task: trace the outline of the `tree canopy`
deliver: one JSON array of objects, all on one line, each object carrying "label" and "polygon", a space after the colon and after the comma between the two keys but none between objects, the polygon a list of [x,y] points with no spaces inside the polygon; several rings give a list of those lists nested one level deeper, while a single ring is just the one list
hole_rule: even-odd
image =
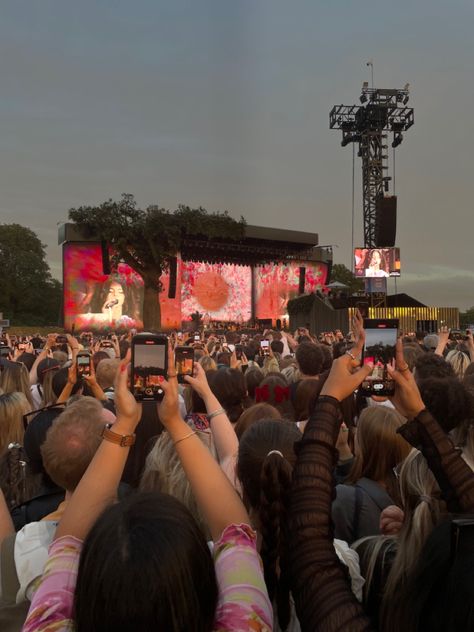
[{"label": "tree canopy", "polygon": [[343,264],[333,264],[331,271],[331,281],[337,281],[344,284],[348,286],[350,294],[365,290],[364,289],[364,281],[355,277],[351,270],[350,270]]},{"label": "tree canopy", "polygon": [[203,207],[193,208],[181,204],[173,212],[153,204],[144,210],[138,208],[133,195],[123,193],[119,202],[110,199],[98,206],[83,206],[69,211],[69,218],[82,228],[86,235],[93,236],[110,244],[116,253],[116,258],[125,262],[143,278],[145,287],[143,316],[145,328],[160,329],[160,316],[159,303],[155,294],[161,290],[160,275],[169,268],[170,259],[179,253],[183,240],[187,236],[203,236],[208,239],[240,240],[244,233],[245,222],[242,217],[239,222],[230,217],[226,211],[209,213]]},{"label": "tree canopy", "polygon": [[0,224],[0,268],[2,272],[0,276],[0,310],[5,318],[10,319],[13,324],[24,325],[57,325],[59,318],[62,293],[61,284],[56,280],[52,278],[49,266],[46,260],[45,247],[34,232],[29,228],[16,224]]}]

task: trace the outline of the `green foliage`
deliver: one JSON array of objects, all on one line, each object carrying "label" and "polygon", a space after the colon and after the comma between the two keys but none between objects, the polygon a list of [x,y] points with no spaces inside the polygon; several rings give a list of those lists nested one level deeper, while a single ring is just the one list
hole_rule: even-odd
[{"label": "green foliage", "polygon": [[245,223],[243,218],[238,222],[231,218],[227,212],[208,213],[203,207],[193,208],[181,205],[173,212],[152,204],[145,210],[138,209],[134,197],[128,194],[123,194],[120,201],[109,200],[96,207],[86,206],[69,210],[69,218],[81,227],[86,234],[108,242],[116,250],[118,258],[123,260],[139,274],[143,277],[146,286],[153,287],[159,291],[159,277],[168,267],[170,258],[179,252],[183,239],[187,235],[200,235],[209,239],[218,238],[228,240],[239,240],[243,235]]},{"label": "green foliage", "polygon": [[309,294],[305,295],[302,295],[296,298],[289,300],[287,305],[288,313],[291,316],[295,315],[300,313],[309,314],[316,298],[314,294]]},{"label": "green foliage", "polygon": [[463,312],[462,311],[459,315],[460,324],[460,328],[463,329],[468,326],[474,324],[474,306]]},{"label": "green foliage", "polygon": [[0,310],[6,318],[10,319],[13,325],[45,325],[58,323],[62,294],[61,284],[51,277],[49,266],[46,260],[45,247],[31,229],[17,224],[0,224],[0,268],[2,272],[0,276]]},{"label": "green foliage", "polygon": [[365,290],[364,289],[364,281],[361,279],[355,277],[351,270],[350,270],[343,264],[333,264],[331,271],[331,282],[336,281],[344,284],[348,286],[350,294]]}]

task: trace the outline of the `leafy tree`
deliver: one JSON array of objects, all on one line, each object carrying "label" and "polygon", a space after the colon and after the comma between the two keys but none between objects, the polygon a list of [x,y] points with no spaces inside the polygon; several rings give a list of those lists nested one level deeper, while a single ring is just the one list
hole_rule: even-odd
[{"label": "leafy tree", "polygon": [[460,320],[460,327],[463,329],[469,325],[470,325],[474,324],[474,306],[463,312],[461,312],[459,316]]},{"label": "leafy tree", "polygon": [[46,260],[45,247],[31,229],[17,224],[0,224],[0,311],[16,325],[49,325],[58,323],[62,294],[61,284],[56,280],[52,278],[49,266]]},{"label": "leafy tree", "polygon": [[182,205],[172,212],[155,205],[150,206],[145,210],[138,209],[133,195],[123,194],[120,201],[110,199],[99,206],[86,206],[69,210],[69,218],[84,230],[86,234],[108,242],[116,252],[116,258],[125,262],[144,279],[144,292],[143,319],[146,329],[159,330],[161,326],[161,316],[158,293],[162,290],[160,276],[169,269],[170,260],[179,253],[184,238],[188,235],[199,235],[211,239],[239,240],[243,236],[245,223],[243,218],[238,222],[230,217],[227,212],[208,213],[204,208],[192,208]]},{"label": "leafy tree", "polygon": [[343,264],[333,264],[331,271],[331,281],[337,281],[346,285],[347,285],[351,294],[364,290],[364,281],[361,279],[355,277],[351,270],[350,270]]}]

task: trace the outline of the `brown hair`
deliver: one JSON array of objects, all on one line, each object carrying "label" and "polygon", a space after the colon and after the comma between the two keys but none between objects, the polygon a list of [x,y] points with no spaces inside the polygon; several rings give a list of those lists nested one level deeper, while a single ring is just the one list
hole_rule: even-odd
[{"label": "brown hair", "polygon": [[52,480],[59,486],[68,491],[74,491],[90,463],[101,442],[101,430],[105,424],[102,415],[103,407],[97,400],[91,397],[82,397],[67,407],[57,418],[48,431],[44,442],[41,447],[44,468]]},{"label": "brown hair", "polygon": [[23,415],[30,411],[30,406],[28,400],[22,392],[8,392],[0,395],[0,454],[5,451],[10,443],[14,443],[23,444],[24,430]]},{"label": "brown hair", "polygon": [[346,482],[353,485],[361,478],[365,477],[376,482],[383,482],[386,486],[387,492],[396,504],[399,497],[398,486],[393,468],[401,463],[409,454],[411,447],[400,434],[397,434],[397,429],[405,423],[405,419],[395,410],[382,406],[373,406],[363,410],[358,420],[357,427],[357,441],[359,449]]},{"label": "brown hair", "polygon": [[314,402],[319,395],[324,384],[325,380],[321,379],[308,378],[301,380],[297,387],[294,401],[295,415],[295,421],[303,421],[308,419],[310,414],[310,404]]},{"label": "brown hair", "polygon": [[272,419],[274,420],[281,419],[280,412],[272,405],[265,403],[259,403],[251,406],[243,412],[235,426],[235,432],[239,440],[247,429],[257,422],[263,420],[268,420]]}]

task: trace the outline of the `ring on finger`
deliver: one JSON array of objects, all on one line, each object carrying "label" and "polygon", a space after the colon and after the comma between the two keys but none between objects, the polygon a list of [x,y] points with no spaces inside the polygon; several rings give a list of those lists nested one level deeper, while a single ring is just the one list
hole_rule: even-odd
[{"label": "ring on finger", "polygon": [[168,373],[167,376],[168,378],[172,378],[177,377],[177,373],[175,372],[173,373]]},{"label": "ring on finger", "polygon": [[409,367],[407,363],[403,368],[401,368],[397,369],[401,372],[405,372],[405,371],[409,370]]}]

